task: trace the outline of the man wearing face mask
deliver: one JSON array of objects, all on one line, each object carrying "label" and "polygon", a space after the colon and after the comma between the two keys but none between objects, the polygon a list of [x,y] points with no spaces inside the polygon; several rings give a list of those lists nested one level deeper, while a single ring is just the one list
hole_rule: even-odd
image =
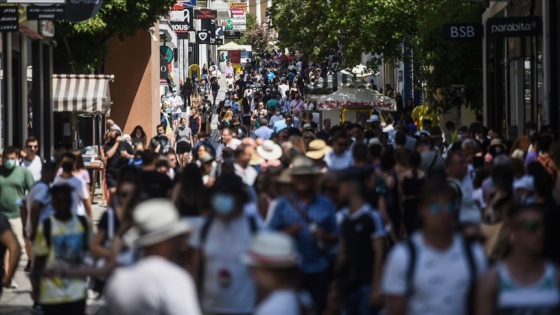
[{"label": "man wearing face mask", "polygon": [[130,144],[125,141],[122,141],[120,132],[114,129],[110,134],[110,141],[105,145],[104,149],[106,157],[106,180],[107,186],[111,194],[116,193],[117,180],[120,170],[128,165],[130,160],[134,158],[134,151]]},{"label": "man wearing face mask", "polygon": [[191,245],[194,249],[192,259],[193,275],[201,275],[197,280],[197,285],[199,289],[202,309],[205,314],[252,314],[256,299],[255,285],[250,276],[248,267],[238,258],[249,248],[252,238],[260,228],[257,218],[243,213],[243,208],[248,199],[245,185],[241,178],[231,173],[220,175],[214,184],[213,194],[211,198],[212,214],[206,218],[201,227],[191,238]]},{"label": "man wearing face mask", "polygon": [[163,126],[162,125],[158,125],[156,131],[157,129],[157,135],[152,138],[150,142],[150,149],[156,153],[161,154],[166,154],[171,147],[171,143],[169,139],[165,134],[165,130]]},{"label": "man wearing face mask", "polygon": [[[0,170],[0,212],[8,218],[13,231],[16,236],[21,248],[25,248],[24,237],[24,232],[23,228],[24,224],[20,216],[20,212],[18,204],[19,200],[25,198],[26,191],[28,191],[32,188],[34,181],[32,174],[24,167],[17,165],[17,158],[16,148],[12,146],[4,148],[2,156],[3,160],[3,164]],[[6,274],[10,274],[11,271],[7,271]],[[15,254],[19,254],[10,252],[10,255]],[[5,257],[0,257],[1,260]]]},{"label": "man wearing face mask", "polygon": [[337,229],[334,204],[325,197],[316,194],[315,182],[320,170],[314,166],[313,161],[304,156],[296,156],[293,161],[290,170],[293,185],[294,193],[279,199],[269,224],[269,228],[286,233],[294,238],[301,258],[302,278],[302,285],[312,296],[317,314],[322,314],[326,304],[329,281],[328,271],[329,265],[327,252],[328,246],[337,242]]}]

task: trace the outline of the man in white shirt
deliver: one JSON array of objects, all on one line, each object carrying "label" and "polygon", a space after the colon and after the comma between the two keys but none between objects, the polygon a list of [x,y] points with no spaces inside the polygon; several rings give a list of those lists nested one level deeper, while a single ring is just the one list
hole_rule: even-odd
[{"label": "man in white shirt", "polygon": [[482,221],[480,211],[472,197],[474,189],[472,182],[473,178],[469,174],[467,160],[462,150],[458,149],[453,149],[447,153],[446,166],[447,175],[452,184],[459,193],[460,191],[460,198],[461,206],[460,204],[459,223],[479,226]]},{"label": "man in white shirt", "polygon": [[351,167],[353,164],[353,159],[351,153],[347,150],[349,143],[347,136],[344,132],[338,132],[332,137],[333,150],[327,153],[324,158],[325,163],[330,170],[342,170]]},{"label": "man in white shirt", "polygon": [[117,269],[110,278],[105,288],[106,306],[107,314],[132,315],[142,314],[193,315],[200,315],[201,313],[194,281],[190,274],[175,263],[179,257],[179,248],[183,248],[186,241],[186,234],[192,230],[191,226],[184,220],[180,220],[178,211],[170,201],[163,199],[152,199],[139,204],[135,209],[133,216],[134,225],[138,227],[141,236],[135,242],[136,247],[142,250],[143,258],[132,266]]},{"label": "man in white shirt", "polygon": [[67,153],[63,155],[61,164],[63,173],[56,177],[52,185],[69,185],[72,189],[73,204],[71,209],[74,214],[83,216],[87,215],[92,220],[93,216],[90,199],[90,194],[84,181],[77,176],[73,175],[73,169],[75,157],[72,153]]},{"label": "man in white shirt", "polygon": [[460,315],[469,314],[469,307],[473,306],[472,294],[478,278],[487,268],[486,257],[481,247],[477,244],[472,244],[464,240],[460,234],[455,234],[455,225],[458,208],[458,195],[456,190],[444,179],[431,180],[425,184],[419,206],[419,212],[422,218],[423,225],[422,230],[412,234],[407,242],[396,245],[388,255],[385,265],[381,287],[382,292],[386,298],[386,306],[387,314],[396,315],[445,315],[449,314]]},{"label": "man in white shirt", "polygon": [[240,144],[235,150],[235,160],[234,167],[236,175],[242,178],[243,182],[249,187],[253,187],[253,186],[258,175],[258,173],[249,163],[253,154],[254,150],[250,145]]},{"label": "man in white shirt", "polygon": [[286,93],[289,89],[289,87],[285,78],[283,79],[282,79],[281,83],[278,87],[278,88],[281,98],[284,98],[286,95]]},{"label": "man in white shirt", "polygon": [[269,124],[270,126],[274,126],[274,124],[278,121],[282,120],[283,118],[282,114],[279,109],[276,109],[276,111],[272,117],[270,119]]},{"label": "man in white shirt", "polygon": [[34,181],[37,181],[41,179],[42,162],[41,158],[37,155],[38,149],[38,140],[34,137],[29,137],[26,141],[25,150],[26,156],[22,159],[21,164],[25,168],[30,171],[33,177]]},{"label": "man in white shirt", "polygon": [[178,125],[178,122],[181,117],[183,104],[183,101],[180,95],[178,95],[176,90],[173,90],[172,95],[169,99],[169,103],[171,108],[172,108],[172,112],[173,128],[176,129]]},{"label": "man in white shirt", "polygon": [[389,116],[386,120],[386,127],[383,128],[383,132],[387,133],[389,137],[390,143],[391,144],[393,144],[395,139],[396,132],[397,132],[394,127],[394,120],[392,116]]},{"label": "man in white shirt", "polygon": [[233,133],[231,129],[229,128],[224,128],[222,132],[222,143],[217,147],[216,152],[216,161],[221,162],[223,162],[222,153],[225,148],[230,148],[234,150],[241,144],[240,140],[233,137]]},{"label": "man in white shirt", "polygon": [[273,132],[273,131],[268,125],[268,119],[264,118],[260,120],[260,127],[254,131],[254,138],[259,138],[264,140],[268,140],[270,139]]}]

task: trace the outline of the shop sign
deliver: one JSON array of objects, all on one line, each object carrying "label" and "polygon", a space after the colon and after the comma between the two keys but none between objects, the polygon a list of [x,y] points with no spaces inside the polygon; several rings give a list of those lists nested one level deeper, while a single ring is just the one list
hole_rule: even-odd
[{"label": "shop sign", "polygon": [[171,48],[167,46],[160,46],[160,57],[161,59],[166,61],[166,65],[172,62],[174,58],[174,56],[173,52]]},{"label": "shop sign", "polygon": [[177,35],[177,39],[188,39],[189,30],[193,29],[193,20],[194,22],[193,13],[193,7],[186,7],[182,4],[178,3],[179,4],[174,5],[169,15],[170,25],[171,23],[172,28]]},{"label": "shop sign", "polygon": [[19,16],[18,5],[2,5],[0,8],[0,32],[15,32],[19,31]]},{"label": "shop sign", "polygon": [[197,19],[217,19],[217,10],[203,9],[194,9],[194,18]]},{"label": "shop sign", "polygon": [[207,30],[203,30],[196,33],[196,40],[197,44],[209,44],[210,42],[211,35],[209,31]]},{"label": "shop sign", "polygon": [[66,18],[66,7],[63,5],[41,6],[31,5],[27,7],[27,20],[58,20]]},{"label": "shop sign", "polygon": [[168,68],[167,66],[168,64],[166,59],[160,59],[160,79],[167,79],[168,77]]},{"label": "shop sign", "polygon": [[444,37],[446,40],[461,41],[471,40],[475,40],[483,38],[483,27],[481,24],[473,23],[459,23],[457,24],[444,24],[443,28],[444,32]]},{"label": "shop sign", "polygon": [[247,11],[247,2],[229,2],[229,9],[233,11],[236,10],[241,10],[243,13],[244,15]]},{"label": "shop sign", "polygon": [[529,16],[527,17],[518,17],[498,18],[488,19],[486,26],[486,31],[489,36],[500,37],[522,37],[537,36],[542,34],[542,18],[538,16]]},{"label": "shop sign", "polygon": [[220,38],[210,37],[210,40],[209,44],[212,45],[223,45],[223,39]]},{"label": "shop sign", "polygon": [[241,35],[241,32],[237,31],[224,31],[224,38],[227,39],[240,39]]},{"label": "shop sign", "polygon": [[[85,21],[95,16],[102,6],[103,4],[103,0],[66,0],[65,4],[66,8],[66,19],[72,22],[80,22]],[[52,1],[49,3],[53,3]]]}]

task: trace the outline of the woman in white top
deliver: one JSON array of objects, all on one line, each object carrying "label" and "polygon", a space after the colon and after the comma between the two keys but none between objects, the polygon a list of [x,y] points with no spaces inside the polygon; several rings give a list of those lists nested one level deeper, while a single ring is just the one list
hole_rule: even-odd
[{"label": "woman in white top", "polygon": [[500,314],[498,315],[529,314],[547,315],[560,314],[560,293],[559,289],[560,275],[556,266],[544,258],[542,254],[544,241],[544,209],[539,205],[534,204],[515,208],[510,213],[510,229],[508,235],[510,251],[508,256],[485,274],[479,283],[477,293],[476,314],[481,315]]},{"label": "woman in white top", "polygon": [[253,239],[250,249],[243,258],[244,263],[251,267],[251,273],[257,285],[262,291],[266,295],[263,301],[258,304],[254,313],[256,315],[282,315],[286,314],[295,315],[307,315],[314,314],[310,297],[299,290],[299,276],[298,257],[294,242],[290,237],[285,234],[277,232],[266,231],[260,233]]}]

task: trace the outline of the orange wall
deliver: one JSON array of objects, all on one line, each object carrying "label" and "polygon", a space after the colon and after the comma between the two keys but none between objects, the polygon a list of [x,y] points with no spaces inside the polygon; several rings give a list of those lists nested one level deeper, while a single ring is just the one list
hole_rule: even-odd
[{"label": "orange wall", "polygon": [[[152,39],[149,32],[144,30],[139,30],[135,36],[122,41],[115,37],[108,42],[109,53],[105,61],[105,73],[114,75],[115,79],[111,86],[111,96],[113,103],[110,116],[122,129],[124,133],[130,134],[136,125],[141,125],[144,129],[149,140],[155,133],[156,125],[160,123],[159,112],[159,104],[160,100],[159,89],[159,69],[160,57],[159,50],[160,42]],[[159,25],[155,24],[154,33],[159,35]]]}]

